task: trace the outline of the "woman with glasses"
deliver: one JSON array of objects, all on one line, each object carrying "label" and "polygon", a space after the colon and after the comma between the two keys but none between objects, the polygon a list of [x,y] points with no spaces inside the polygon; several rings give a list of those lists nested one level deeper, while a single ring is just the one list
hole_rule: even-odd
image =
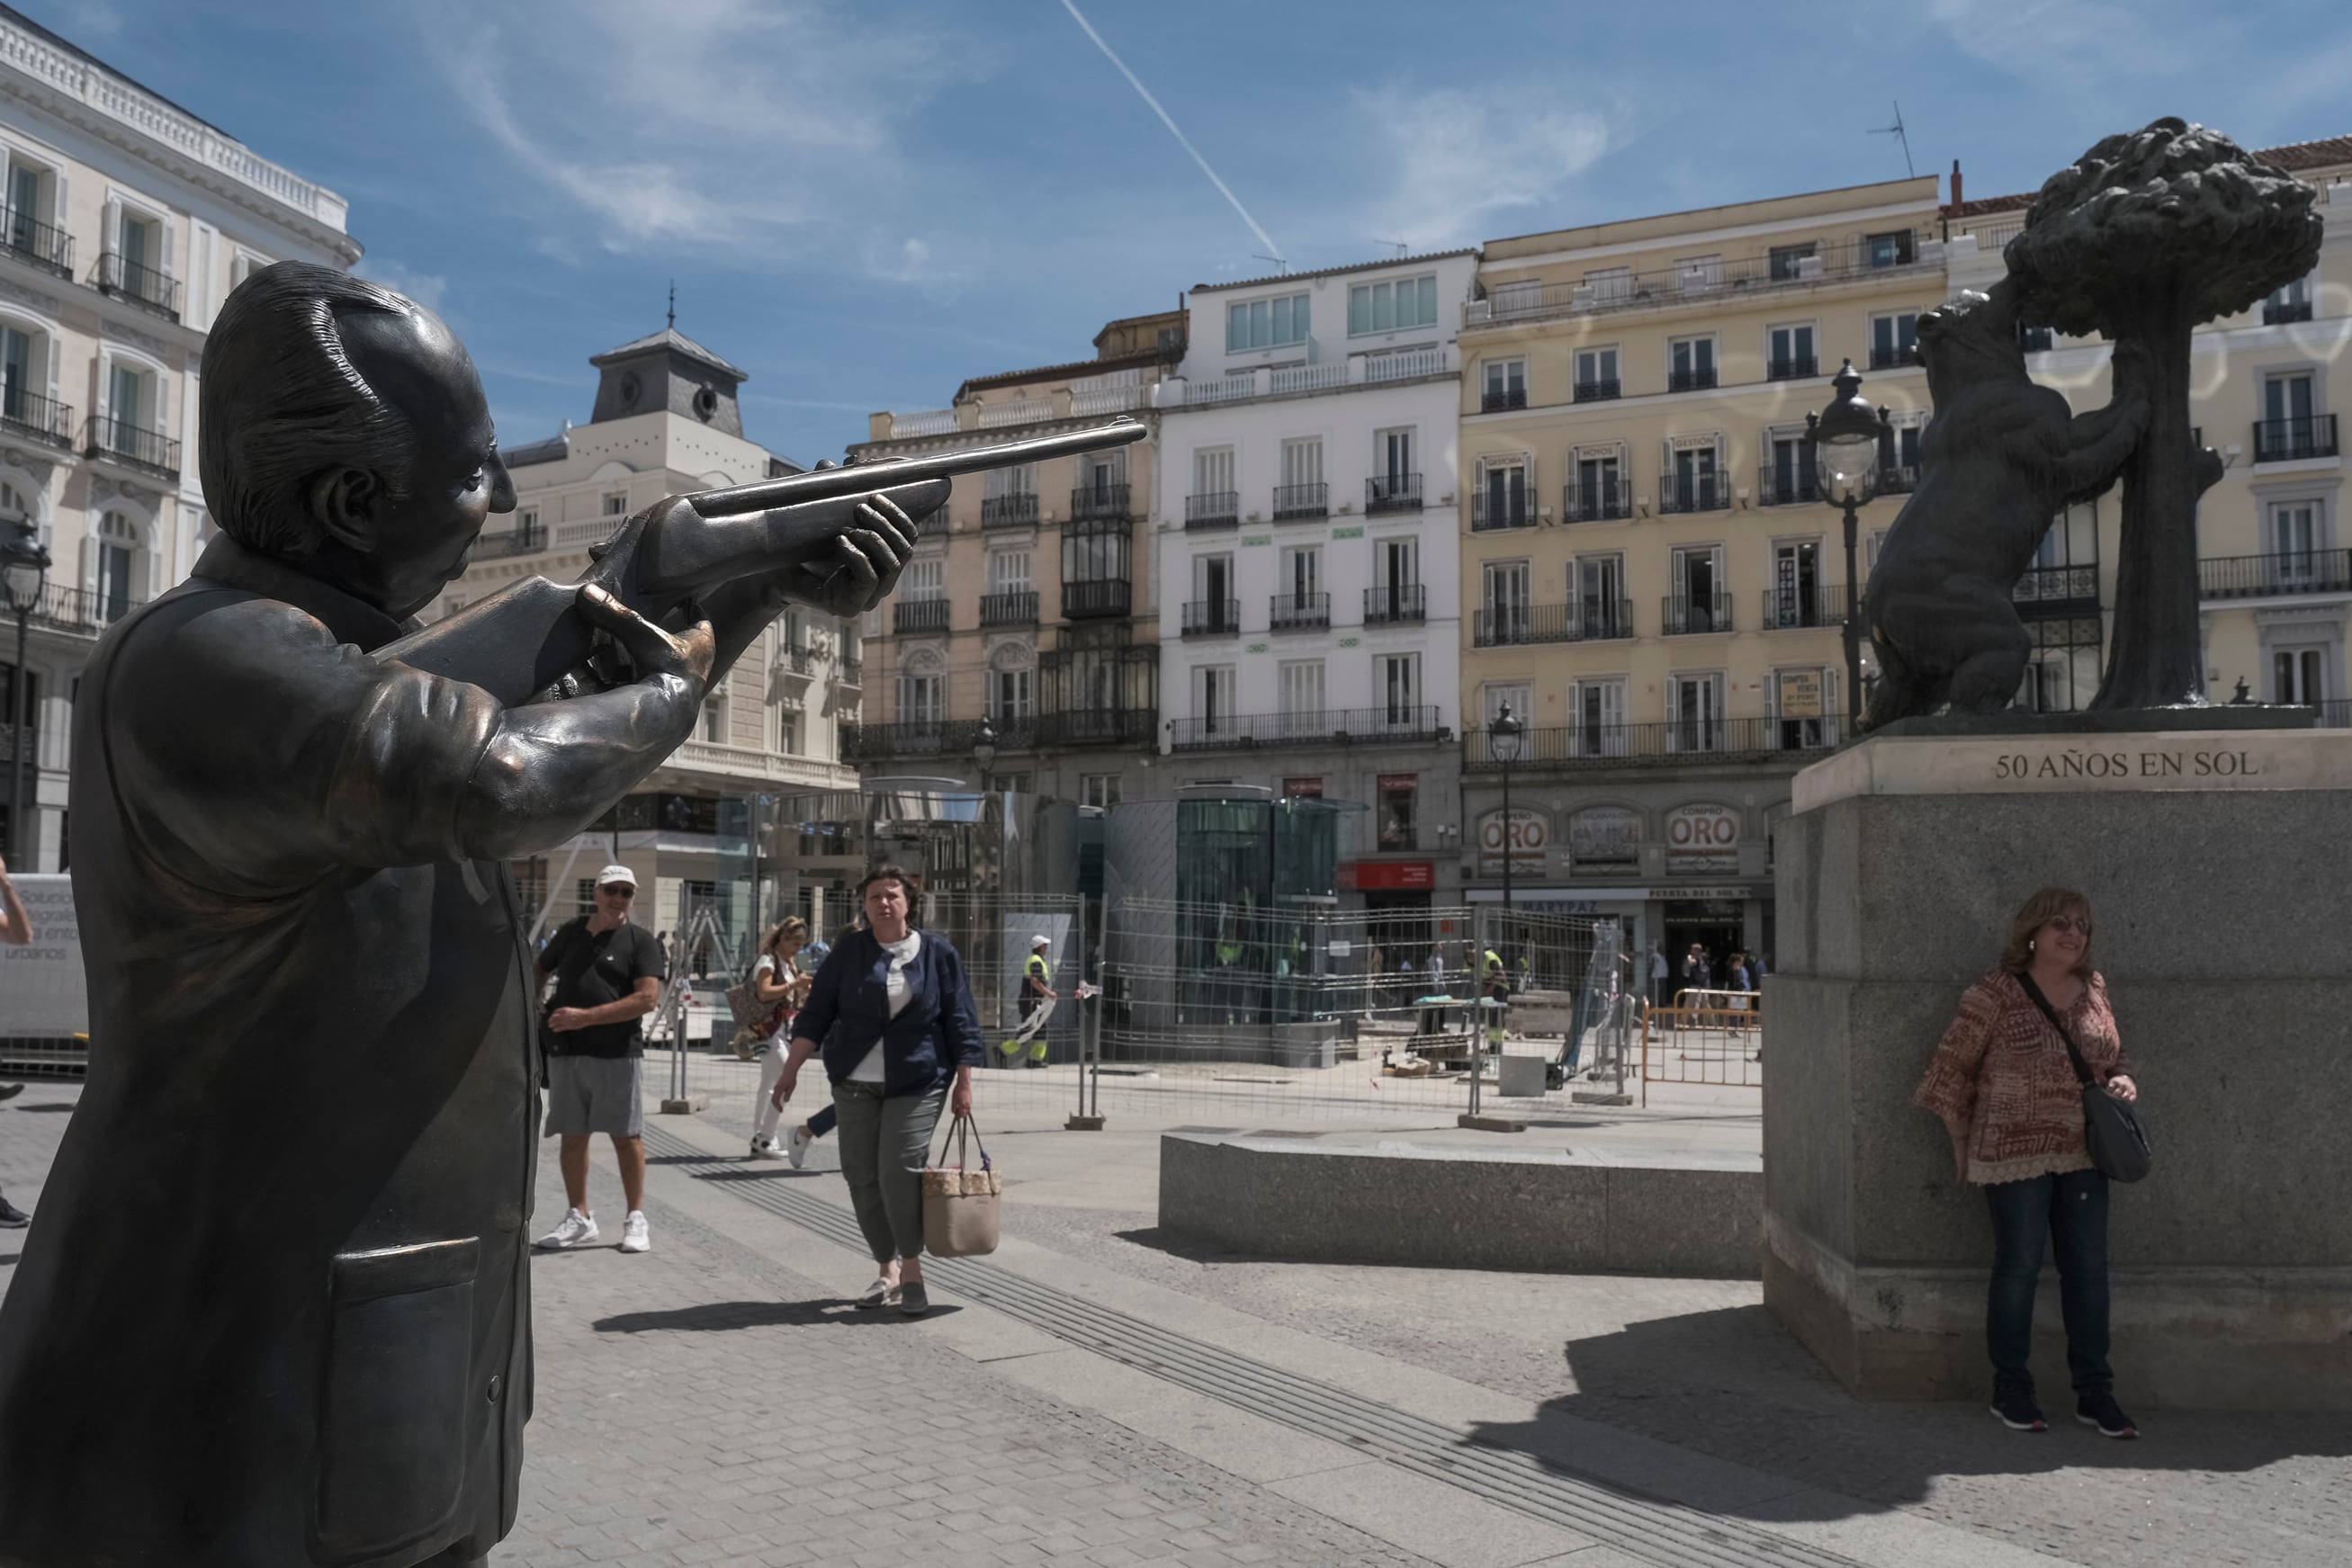
[{"label": "woman with glasses", "polygon": [[2084,1142],[2082,1092],[2065,1043],[2035,1000],[2036,992],[2058,1017],[2094,1076],[2121,1100],[2137,1098],[2103,977],[2090,967],[2091,910],[2078,892],[2054,888],[2036,892],[2016,913],[2000,964],[1967,989],[1914,1100],[1945,1121],[1960,1179],[1983,1188],[1995,1238],[1988,1304],[1987,1341],[1995,1377],[1992,1412],[2013,1430],[2044,1431],[2028,1364],[2036,1285],[2046,1241],[2053,1242],[2077,1419],[2109,1437],[2135,1438],[2137,1430],[2115,1399],[2108,1357],[2107,1177],[2094,1167]]}]

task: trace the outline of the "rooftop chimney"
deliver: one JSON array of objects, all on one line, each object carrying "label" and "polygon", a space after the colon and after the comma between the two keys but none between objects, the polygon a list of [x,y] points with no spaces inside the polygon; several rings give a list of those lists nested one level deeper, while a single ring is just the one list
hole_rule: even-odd
[{"label": "rooftop chimney", "polygon": [[1959,161],[1956,158],[1953,162],[1950,182],[1950,202],[1948,211],[1954,215],[1958,215],[1963,202],[1963,181]]}]

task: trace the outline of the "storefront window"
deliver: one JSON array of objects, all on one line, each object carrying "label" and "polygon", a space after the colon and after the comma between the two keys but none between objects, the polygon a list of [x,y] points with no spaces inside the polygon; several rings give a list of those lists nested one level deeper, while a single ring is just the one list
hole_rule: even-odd
[{"label": "storefront window", "polygon": [[1378,846],[1383,851],[1409,851],[1418,848],[1415,825],[1418,774],[1381,775],[1378,780]]}]

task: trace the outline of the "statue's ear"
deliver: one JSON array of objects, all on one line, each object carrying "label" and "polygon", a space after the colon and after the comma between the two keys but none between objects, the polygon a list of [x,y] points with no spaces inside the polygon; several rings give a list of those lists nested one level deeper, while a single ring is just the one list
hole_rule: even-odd
[{"label": "statue's ear", "polygon": [[383,490],[376,476],[367,470],[347,467],[328,470],[312,479],[308,496],[310,516],[329,538],[355,553],[370,553],[377,541],[378,514],[383,499]]}]

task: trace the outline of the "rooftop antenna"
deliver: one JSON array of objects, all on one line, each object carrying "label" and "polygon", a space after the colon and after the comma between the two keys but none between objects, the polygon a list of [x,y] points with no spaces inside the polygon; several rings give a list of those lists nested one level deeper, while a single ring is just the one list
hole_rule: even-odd
[{"label": "rooftop antenna", "polygon": [[676,315],[675,308],[676,297],[676,287],[674,278],[669,284],[668,294],[667,327],[674,330]]},{"label": "rooftop antenna", "polygon": [[1281,256],[1261,253],[1253,253],[1254,258],[1265,260],[1277,265],[1281,275],[1287,276],[1288,265],[1286,259]]},{"label": "rooftop antenna", "polygon": [[1379,239],[1372,243],[1394,247],[1396,254],[1396,259],[1403,259],[1409,253],[1409,242],[1404,240]]},{"label": "rooftop antenna", "polygon": [[1879,128],[1869,128],[1867,133],[1874,134],[1888,134],[1896,138],[1902,146],[1906,166],[1906,173],[1916,178],[1916,172],[1907,141],[1907,132],[1901,115],[1899,100],[1895,100],[1894,105],[1895,110],[1895,120],[1891,126]]}]

